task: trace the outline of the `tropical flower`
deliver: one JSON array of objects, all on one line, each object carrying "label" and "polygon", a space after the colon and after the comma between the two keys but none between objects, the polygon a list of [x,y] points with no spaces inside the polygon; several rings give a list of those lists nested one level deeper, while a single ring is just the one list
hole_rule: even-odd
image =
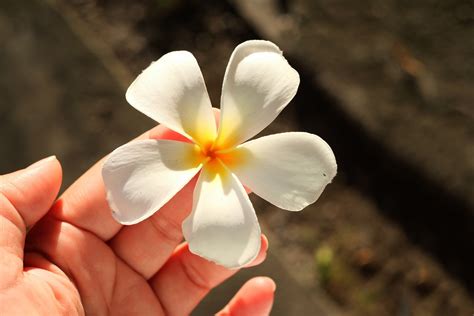
[{"label": "tropical flower", "polygon": [[277,46],[268,41],[252,40],[238,45],[232,54],[224,76],[221,100],[220,124],[217,128],[210,101],[199,66],[191,53],[182,51],[168,53],[152,64],[140,74],[127,90],[126,99],[134,108],[167,127],[185,136],[190,142],[163,140],[138,140],[117,148],[105,162],[102,173],[114,219],[127,226],[142,221],[154,214],[199,173],[194,191],[192,212],[182,224],[183,233],[191,252],[229,268],[238,268],[252,261],[259,253],[261,232],[254,209],[245,190],[244,185],[269,202],[285,210],[298,211],[317,200],[325,187],[335,176],[337,167],[334,155],[329,146],[318,136],[301,132],[293,132],[270,135],[246,142],[271,123],[295,95],[299,84],[299,74],[288,63]]}]

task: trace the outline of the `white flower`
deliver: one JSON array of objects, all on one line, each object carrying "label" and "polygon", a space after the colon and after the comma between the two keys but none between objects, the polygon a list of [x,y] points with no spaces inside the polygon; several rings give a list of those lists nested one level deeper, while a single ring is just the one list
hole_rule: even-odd
[{"label": "white flower", "polygon": [[168,53],[145,69],[130,86],[126,94],[126,99],[134,108],[186,137],[193,142],[182,142],[166,140],[141,140],[132,142],[116,149],[105,162],[102,172],[114,218],[122,224],[131,225],[144,220],[156,212],[200,172],[194,192],[192,212],[182,224],[183,234],[192,252],[228,268],[238,268],[252,261],[258,254],[260,247],[260,229],[255,212],[242,183],[262,198],[283,209],[297,211],[316,201],[325,187],[335,175],[337,167],[334,155],[329,146],[318,136],[300,132],[283,133],[263,137],[246,142],[271,123],[295,95],[299,84],[299,75],[288,63],[277,46],[268,41],[255,40],[245,42],[236,47],[227,66],[222,89],[220,122],[218,130],[209,98],[199,66],[191,53],[182,51]]}]

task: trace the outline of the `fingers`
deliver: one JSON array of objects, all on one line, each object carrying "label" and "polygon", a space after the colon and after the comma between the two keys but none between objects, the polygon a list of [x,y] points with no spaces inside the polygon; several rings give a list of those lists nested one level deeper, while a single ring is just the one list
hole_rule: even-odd
[{"label": "fingers", "polygon": [[101,176],[101,165],[102,161],[100,161],[90,169],[68,188],[53,207],[51,215],[60,220],[89,231],[104,240],[108,239],[116,233],[122,226],[112,218],[109,206],[106,200],[106,195]]},{"label": "fingers", "polygon": [[[158,273],[150,280],[150,284],[159,298],[166,315],[188,315],[207,294],[213,288],[237,272],[239,270],[230,270],[215,264],[191,253],[188,248],[187,244],[181,244]],[[262,234],[261,248],[259,254],[250,266],[259,264],[265,259],[268,246],[268,240]]]},{"label": "fingers", "polygon": [[36,223],[40,218],[44,216],[51,206],[58,193],[61,183],[62,173],[60,164],[55,157],[50,157],[36,163],[25,169],[6,175],[0,177],[0,276],[0,288],[9,282],[13,282],[15,278],[21,274],[23,267],[23,250],[26,231]]},{"label": "fingers", "polygon": [[[52,211],[52,215],[59,220],[67,222],[75,226],[88,231],[94,234],[103,240],[109,240],[123,227],[112,217],[110,208],[106,199],[106,193],[101,173],[102,165],[105,157],[92,167],[74,183],[69,187],[55,204]],[[183,141],[184,137],[160,125],[136,138],[138,139],[159,138]]]},{"label": "fingers", "polygon": [[152,276],[160,269],[183,239],[181,224],[191,211],[193,198],[192,197],[194,188],[197,178],[195,177],[174,197],[156,213],[148,219],[135,225],[129,226],[124,226],[121,230],[109,243],[116,254],[126,263],[146,279],[148,279]]},{"label": "fingers", "polygon": [[47,211],[56,197],[60,187],[62,178],[62,172],[60,164],[54,155],[37,162],[25,169],[1,177],[0,192],[15,208],[23,220],[27,228],[33,226]]},{"label": "fingers", "polygon": [[267,277],[255,277],[245,283],[227,305],[221,311],[216,314],[216,316],[265,316],[269,315],[273,304],[276,286],[273,280]]},{"label": "fingers", "polygon": [[28,249],[33,253],[38,253],[47,258],[56,265],[72,280],[80,295],[81,301],[86,315],[162,315],[160,305],[153,292],[146,281],[116,257],[108,245],[95,235],[65,222],[56,219],[47,214],[32,230],[28,236]]},{"label": "fingers", "polygon": [[[103,162],[105,158],[98,162],[67,189],[54,206],[52,211],[52,215],[59,220],[67,222],[75,226],[88,231],[94,234],[103,240],[109,240],[123,227],[113,219],[110,208],[106,199],[106,193],[101,172]],[[187,138],[161,125],[160,125],[135,138],[138,139],[164,139],[189,142]],[[219,114],[219,110],[215,109],[216,121]]]}]

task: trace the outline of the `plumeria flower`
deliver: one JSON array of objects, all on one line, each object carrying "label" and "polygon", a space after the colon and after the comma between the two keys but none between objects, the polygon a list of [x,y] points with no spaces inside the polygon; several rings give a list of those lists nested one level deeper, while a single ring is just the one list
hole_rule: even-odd
[{"label": "plumeria flower", "polygon": [[300,132],[281,133],[247,141],[271,123],[295,95],[299,84],[299,74],[288,63],[277,46],[268,41],[252,40],[238,45],[232,54],[224,76],[221,100],[220,124],[217,126],[202,74],[194,56],[185,50],[168,53],[152,64],[140,74],[127,90],[126,99],[137,110],[187,138],[189,142],[166,140],[140,140],[124,145],[113,151],[104,164],[102,172],[109,202],[115,219],[122,224],[129,225],[145,220],[156,212],[199,173],[194,191],[192,212],[182,224],[183,233],[191,252],[229,268],[238,268],[251,262],[260,250],[261,233],[258,221],[244,185],[260,197],[285,210],[298,211],[317,200],[325,187],[335,176],[337,167],[334,155],[328,144],[316,135]]}]

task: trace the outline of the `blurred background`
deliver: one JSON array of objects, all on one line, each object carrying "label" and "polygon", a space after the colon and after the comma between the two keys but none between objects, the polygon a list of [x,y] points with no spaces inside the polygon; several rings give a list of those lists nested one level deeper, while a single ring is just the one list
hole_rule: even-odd
[{"label": "blurred background", "polygon": [[131,108],[124,98],[124,91],[139,72],[166,52],[185,49],[192,52],[200,64],[214,106],[218,107],[223,74],[233,47],[245,40],[260,38],[274,41],[302,76],[298,95],[265,133],[302,130],[320,135],[332,146],[339,164],[339,173],[318,202],[297,214],[277,209],[258,198],[252,197],[264,231],[270,238],[270,254],[265,264],[245,271],[225,283],[200,305],[194,315],[210,315],[221,308],[237,288],[253,275],[270,275],[278,282],[274,315],[471,315],[474,311],[474,2],[466,0],[360,0],[236,0],[232,1],[136,0],[1,0],[0,8],[0,174],[13,171],[55,153],[65,168],[63,190],[92,164],[118,146],[153,126],[154,122]]}]

